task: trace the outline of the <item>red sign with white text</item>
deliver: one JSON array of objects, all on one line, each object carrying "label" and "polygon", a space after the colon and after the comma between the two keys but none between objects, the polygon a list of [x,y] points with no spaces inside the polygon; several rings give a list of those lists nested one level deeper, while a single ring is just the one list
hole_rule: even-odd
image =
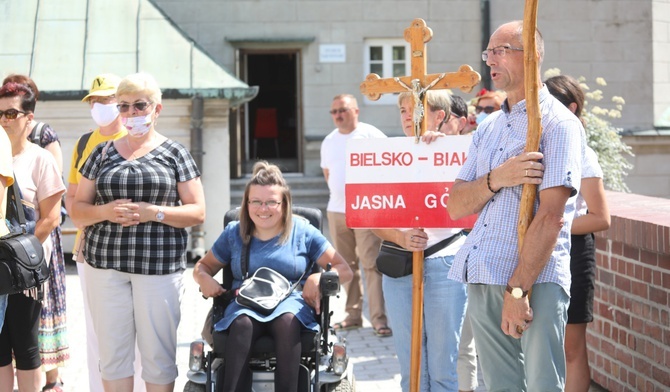
[{"label": "red sign with white text", "polygon": [[347,159],[345,192],[346,198],[346,223],[349,228],[405,228],[409,227],[422,228],[471,228],[478,217],[474,215],[455,221],[451,219],[446,209],[450,190],[466,158],[472,136],[448,136],[439,138],[430,144],[421,142],[416,144],[413,137],[398,137],[382,139],[353,139],[348,142],[346,154]]}]

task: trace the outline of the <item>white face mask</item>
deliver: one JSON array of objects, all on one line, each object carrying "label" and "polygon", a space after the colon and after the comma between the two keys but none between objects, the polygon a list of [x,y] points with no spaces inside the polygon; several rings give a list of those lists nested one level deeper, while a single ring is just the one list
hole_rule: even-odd
[{"label": "white face mask", "polygon": [[128,134],[134,137],[140,137],[145,135],[150,129],[152,125],[153,121],[152,119],[153,111],[145,116],[131,117],[122,119],[123,124],[126,128],[128,130]]},{"label": "white face mask", "polygon": [[97,125],[102,127],[106,126],[110,124],[118,117],[119,113],[116,103],[108,104],[102,104],[96,102],[91,109],[91,115],[93,119]]}]

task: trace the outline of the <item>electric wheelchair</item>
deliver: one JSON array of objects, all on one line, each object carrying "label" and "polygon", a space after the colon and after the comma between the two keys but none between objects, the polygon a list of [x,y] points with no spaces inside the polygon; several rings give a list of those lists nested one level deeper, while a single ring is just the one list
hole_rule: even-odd
[{"label": "electric wheelchair", "polygon": [[[339,282],[338,275],[328,267],[328,271],[322,271],[319,264],[315,263],[311,273],[322,272],[320,286],[322,294],[321,305],[321,314],[317,316],[320,327],[319,332],[303,329],[301,333],[302,350],[300,363],[298,392],[355,392],[355,384],[352,365],[348,360],[346,342],[338,338],[330,324],[331,311],[329,305],[330,297],[339,294]],[[183,392],[216,392],[220,390],[223,381],[225,362],[223,358],[229,331],[212,331],[211,339],[207,339],[211,346],[211,350],[206,350],[207,341],[198,340],[191,343],[188,376],[189,380]],[[252,371],[252,379],[247,382],[251,387],[251,392],[274,391],[274,368],[276,364],[274,338],[266,335],[258,339],[253,346],[249,366]],[[306,207],[292,206],[293,214],[308,220],[312,225],[322,231],[322,214],[319,209]],[[214,303],[210,313],[212,326],[222,317],[228,300],[225,295],[213,299]],[[233,278],[229,264],[222,269],[222,286],[227,290],[231,289]],[[226,212],[224,219],[224,228],[230,221],[239,219],[239,208]],[[203,336],[210,331],[204,331]]]}]

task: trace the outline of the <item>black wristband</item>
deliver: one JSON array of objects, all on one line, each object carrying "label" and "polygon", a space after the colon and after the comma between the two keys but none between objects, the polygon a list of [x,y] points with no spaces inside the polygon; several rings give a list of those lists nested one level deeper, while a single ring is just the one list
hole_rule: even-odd
[{"label": "black wristband", "polygon": [[497,191],[494,191],[491,186],[490,183],[490,177],[491,173],[490,171],[487,175],[486,181],[489,191],[495,194],[497,194],[502,188]]}]

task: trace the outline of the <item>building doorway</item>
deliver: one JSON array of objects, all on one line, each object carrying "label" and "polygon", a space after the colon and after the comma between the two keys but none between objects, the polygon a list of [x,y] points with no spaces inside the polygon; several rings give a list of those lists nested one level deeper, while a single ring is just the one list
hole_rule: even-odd
[{"label": "building doorway", "polygon": [[240,78],[251,86],[259,86],[259,92],[257,97],[245,105],[243,116],[243,128],[240,136],[244,139],[235,142],[242,143],[243,175],[250,174],[253,164],[258,160],[265,160],[278,165],[285,173],[302,172],[302,125],[300,105],[300,54],[299,50],[278,50],[240,49]]}]

